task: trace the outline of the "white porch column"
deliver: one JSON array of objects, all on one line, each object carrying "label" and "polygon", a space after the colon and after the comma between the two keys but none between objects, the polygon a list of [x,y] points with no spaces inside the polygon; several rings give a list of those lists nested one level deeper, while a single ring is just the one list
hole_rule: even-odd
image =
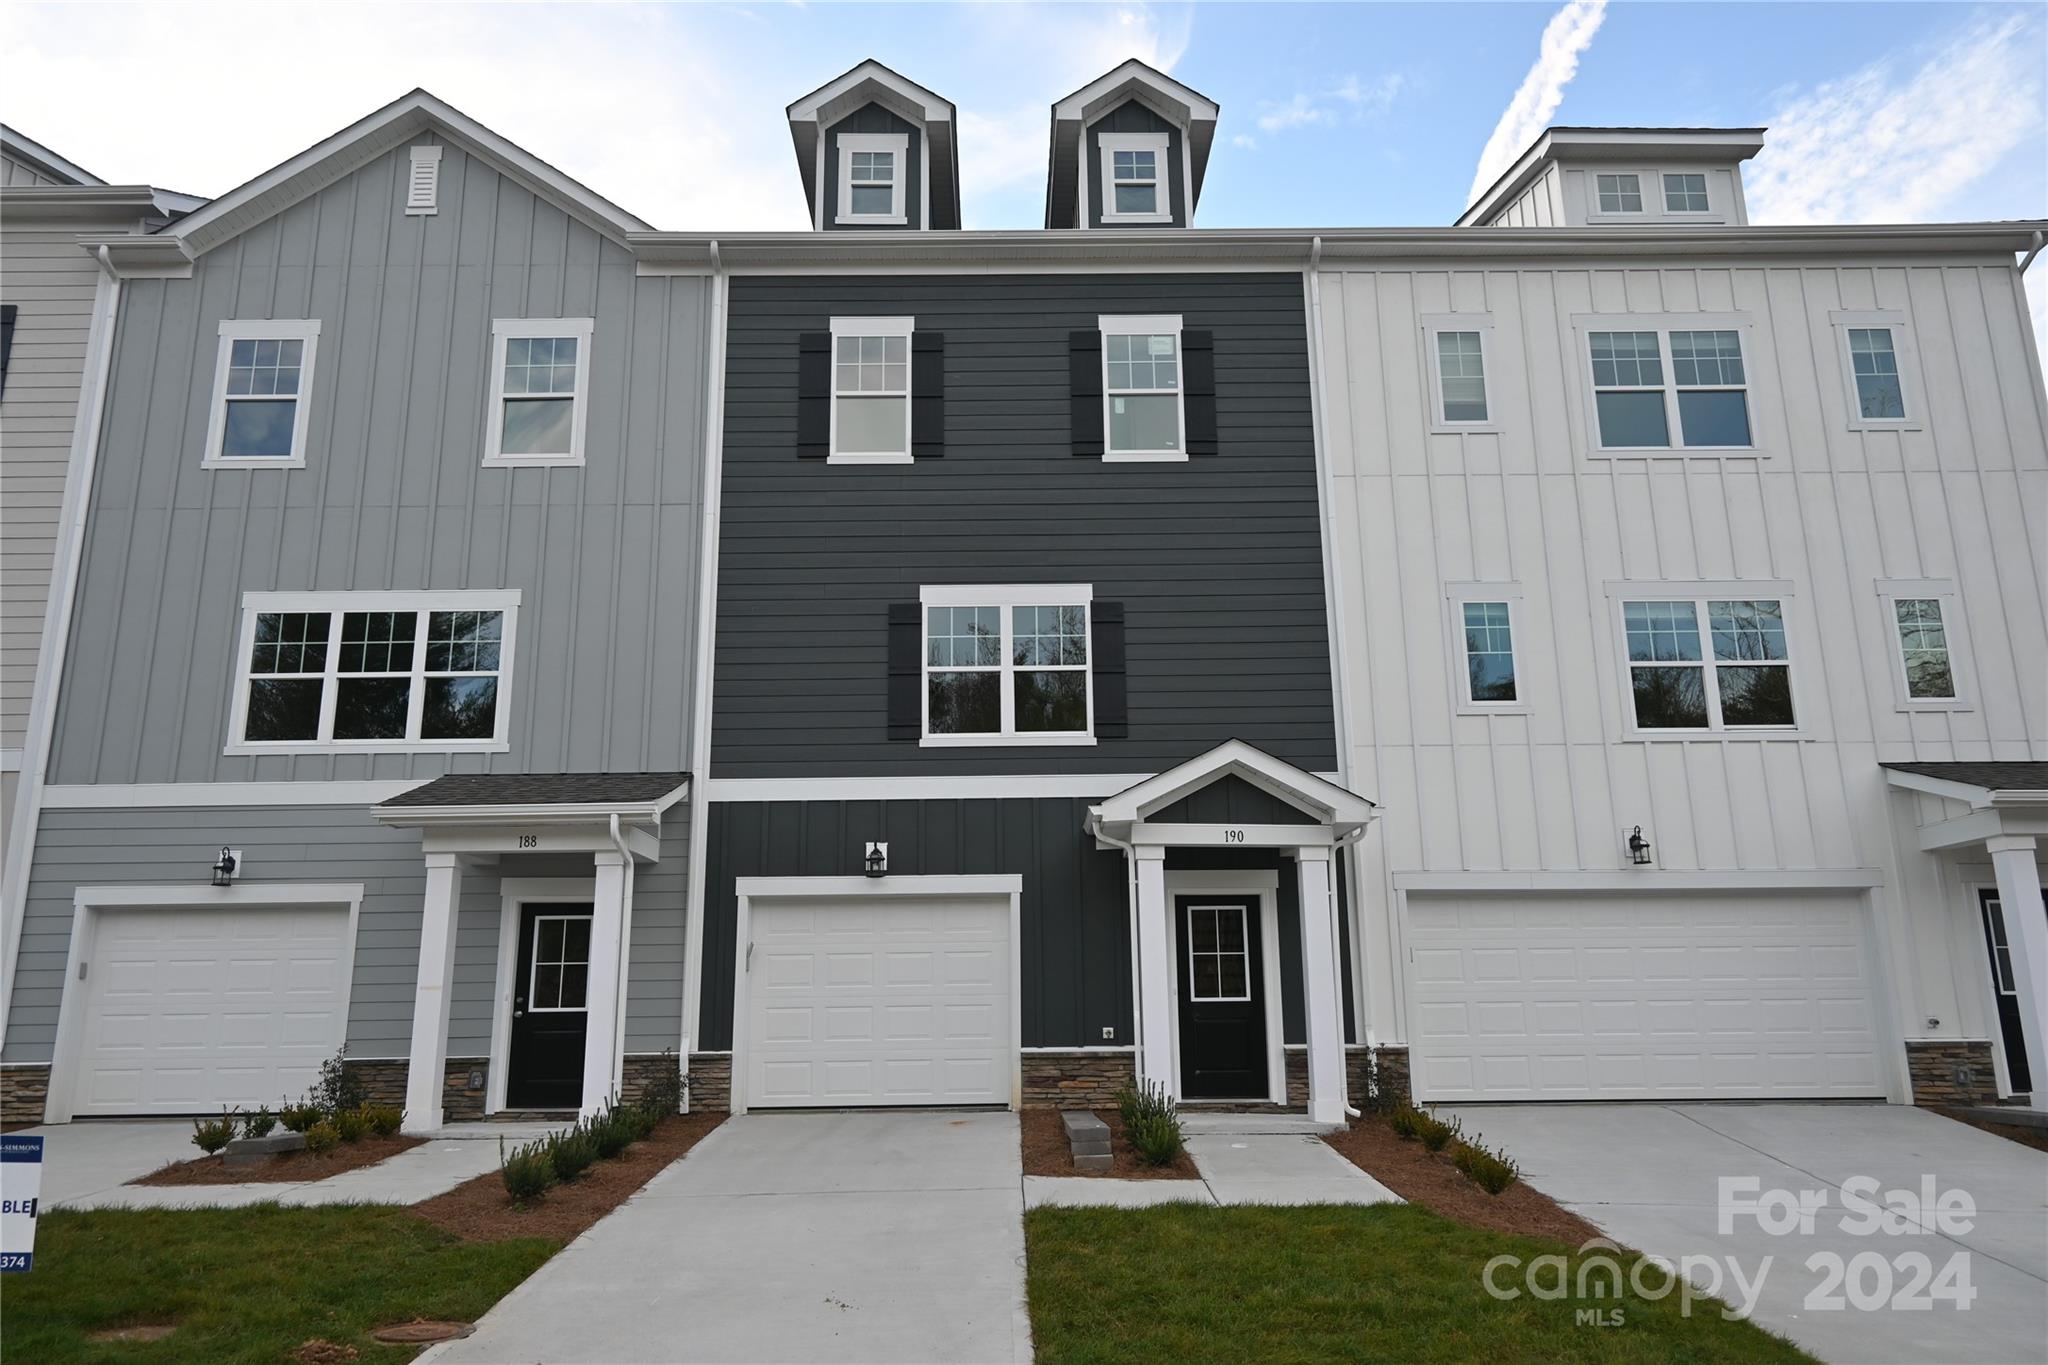
[{"label": "white porch column", "polygon": [[600,1111],[610,1096],[618,1066],[618,1017],[622,994],[621,950],[624,936],[627,872],[622,854],[607,848],[594,853],[594,889],[586,999],[587,1018],[581,1113],[587,1117]]},{"label": "white porch column", "polygon": [[403,1127],[406,1132],[430,1132],[443,1126],[442,1104],[448,1040],[453,963],[463,868],[458,854],[429,853],[425,856],[426,880]]},{"label": "white porch column", "polygon": [[1318,846],[1297,849],[1309,1087],[1309,1118],[1318,1123],[1342,1124],[1345,1120],[1343,1021],[1330,847]]},{"label": "white porch column", "polygon": [[1139,1032],[1138,1075],[1141,1081],[1156,1082],[1176,1097],[1173,1038],[1173,988],[1175,976],[1170,947],[1169,916],[1164,876],[1164,846],[1136,845],[1133,850],[1137,873],[1137,948],[1139,971],[1139,998],[1136,1004]]},{"label": "white porch column", "polygon": [[1991,857],[2006,931],[2036,1107],[2048,1089],[2048,917],[2044,912],[2035,837],[2006,835],[1989,838],[1985,843]]}]

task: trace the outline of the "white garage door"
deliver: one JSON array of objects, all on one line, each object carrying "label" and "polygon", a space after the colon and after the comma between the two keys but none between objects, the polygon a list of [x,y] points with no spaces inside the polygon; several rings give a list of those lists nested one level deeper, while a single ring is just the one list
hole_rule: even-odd
[{"label": "white garage door", "polygon": [[1867,913],[1861,896],[1769,894],[1711,895],[1409,898],[1411,1054],[1417,1098],[1438,1101],[1882,1096],[1884,1092],[1867,946]]},{"label": "white garage door", "polygon": [[745,1053],[746,1102],[752,1107],[1007,1104],[1011,1097],[1016,1052],[1011,1033],[1010,909],[1008,899],[862,898],[845,901],[755,901],[750,904],[752,955],[748,978]]},{"label": "white garage door", "polygon": [[274,909],[160,908],[98,911],[87,966],[75,1114],[198,1113],[232,1107],[277,1106],[282,1097],[297,1098],[316,1077],[320,1064],[340,1047],[344,1034],[348,976],[348,908],[298,907]]}]

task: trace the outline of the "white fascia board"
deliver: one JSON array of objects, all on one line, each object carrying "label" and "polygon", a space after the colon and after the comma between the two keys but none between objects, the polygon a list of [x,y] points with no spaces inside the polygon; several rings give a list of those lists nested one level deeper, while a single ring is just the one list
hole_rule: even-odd
[{"label": "white fascia board", "polygon": [[1891,769],[1884,769],[1885,777],[1890,786],[1966,803],[1973,808],[1984,808],[1992,805],[1993,793],[1991,789],[1950,779],[1939,778]]},{"label": "white fascia board", "polygon": [[1057,120],[1088,121],[1097,111],[1094,106],[1130,91],[1143,90],[1178,107],[1179,117],[1187,121],[1215,121],[1219,114],[1219,106],[1200,93],[1136,59],[1129,59],[1114,69],[1057,102],[1052,109]]},{"label": "white fascia board", "polygon": [[[48,172],[71,181],[80,186],[104,186],[107,182],[49,148],[11,127],[0,125],[0,146],[18,159],[35,163]],[[9,197],[18,192],[10,188]]]},{"label": "white fascia board", "polygon": [[735,880],[736,896],[752,899],[930,896],[997,896],[1022,894],[1023,882],[1022,874],[990,874],[986,875],[912,875],[788,877],[742,877]]},{"label": "white fascia board", "polygon": [[927,121],[953,121],[955,105],[870,58],[786,107],[786,117],[791,122],[819,122],[834,105],[859,92],[861,87],[870,83],[894,96]]},{"label": "white fascia board", "polygon": [[1520,156],[1455,220],[1458,227],[1475,225],[1520,194],[1553,161],[1613,158],[1634,159],[1646,156],[1693,161],[1748,160],[1763,147],[1763,129],[1727,129],[1723,130],[1551,128],[1544,130]]},{"label": "white fascia board", "polygon": [[1593,870],[1577,871],[1396,871],[1391,876],[1396,891],[1419,893],[1615,892],[1654,894],[1688,891],[1862,891],[1884,885],[1884,871],[1874,868],[1666,871]]},{"label": "white fascia board", "polygon": [[1375,803],[1234,738],[1205,753],[1112,796],[1091,811],[1091,819],[1102,825],[1121,825],[1141,820],[1155,811],[1227,775],[1236,775],[1287,803],[1322,817],[1327,824],[1359,826],[1370,822],[1378,812]]},{"label": "white fascia board", "polygon": [[626,803],[526,804],[377,807],[372,813],[377,822],[397,827],[428,827],[490,826],[512,821],[544,821],[554,823],[607,823],[614,814],[622,820],[656,820],[688,788],[686,782],[658,800]]},{"label": "white fascia board", "polygon": [[94,784],[51,786],[44,789],[42,804],[45,809],[143,810],[152,809],[201,808],[334,807],[375,805],[421,786],[430,778],[379,781],[219,782],[140,784]]}]

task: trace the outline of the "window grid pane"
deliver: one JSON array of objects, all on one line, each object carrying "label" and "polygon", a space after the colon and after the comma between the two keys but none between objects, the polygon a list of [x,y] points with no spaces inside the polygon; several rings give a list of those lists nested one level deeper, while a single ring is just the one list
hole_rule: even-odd
[{"label": "window grid pane", "polygon": [[1782,661],[1788,658],[1781,607],[1777,601],[1712,601],[1708,603],[1709,625],[1716,661]]},{"label": "window grid pane", "polygon": [[1673,372],[1677,385],[1705,387],[1735,387],[1745,384],[1739,334],[1732,330],[1712,331],[1673,331],[1670,335]]},{"label": "window grid pane", "polygon": [[1704,173],[1685,173],[1681,174],[1666,174],[1663,178],[1667,212],[1705,212],[1709,207],[1706,188],[1706,179]]},{"label": "window grid pane", "polygon": [[1190,998],[1197,1001],[1241,1001],[1249,997],[1249,944],[1245,913],[1240,907],[1189,906],[1187,950],[1190,970]]},{"label": "window grid pane", "polygon": [[[1083,604],[1002,606],[930,606],[925,609],[926,734],[1084,734],[1088,733],[1089,667],[1088,608]],[[1004,652],[1004,625],[1007,612],[1009,650]]]},{"label": "window grid pane", "polygon": [[1178,392],[1177,336],[1170,334],[1147,334],[1143,335],[1110,335],[1105,340],[1108,370],[1107,382],[1110,392]]},{"label": "window grid pane", "polygon": [[871,336],[840,335],[835,339],[835,394],[841,396],[859,394],[900,396],[908,393],[908,337],[900,334]]},{"label": "window grid pane", "polygon": [[1443,404],[1443,420],[1447,422],[1483,421],[1487,419],[1483,345],[1480,333],[1444,331],[1437,334],[1437,352]]},{"label": "window grid pane", "polygon": [[511,337],[506,340],[504,392],[507,397],[574,397],[580,342],[577,337]]},{"label": "window grid pane", "polygon": [[1948,644],[1939,599],[1900,599],[1894,604],[1909,697],[1916,700],[1954,699],[1956,693]]},{"label": "window grid pane", "polygon": [[1601,212],[1640,212],[1642,208],[1639,178],[1636,174],[1599,174],[1595,182]]},{"label": "window grid pane", "polygon": [[1663,380],[1658,334],[1653,331],[1632,332],[1595,332],[1590,334],[1591,357],[1595,386],[1601,388],[1662,388]]},{"label": "window grid pane", "polygon": [[1476,702],[1511,702],[1517,700],[1509,605],[1504,602],[1469,602],[1462,605],[1470,701]]},{"label": "window grid pane", "polygon": [[295,395],[299,392],[304,342],[298,339],[239,339],[231,342],[227,392],[230,398],[249,396]]},{"label": "window grid pane", "polygon": [[1852,329],[1848,333],[1860,414],[1865,420],[1899,420],[1904,418],[1902,387],[1891,328]]}]

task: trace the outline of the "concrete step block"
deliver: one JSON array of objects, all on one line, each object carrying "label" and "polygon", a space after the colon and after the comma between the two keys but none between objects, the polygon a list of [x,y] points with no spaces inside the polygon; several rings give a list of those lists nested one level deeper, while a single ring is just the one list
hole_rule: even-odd
[{"label": "concrete step block", "polygon": [[1083,1155],[1077,1152],[1074,1158],[1074,1165],[1077,1170],[1093,1172],[1107,1172],[1113,1169],[1114,1157],[1107,1152],[1097,1154]]}]

